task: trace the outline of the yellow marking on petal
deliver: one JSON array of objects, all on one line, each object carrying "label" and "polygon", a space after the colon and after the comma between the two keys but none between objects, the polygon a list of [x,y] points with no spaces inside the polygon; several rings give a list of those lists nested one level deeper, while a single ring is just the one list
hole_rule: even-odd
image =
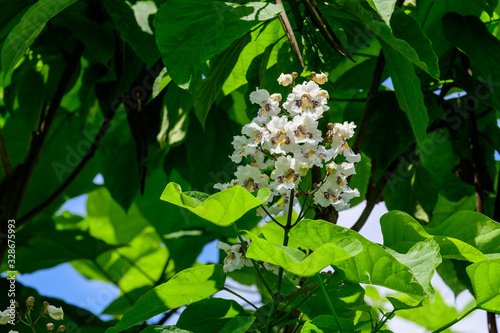
[{"label": "yellow marking on petal", "polygon": [[349,145],[347,143],[342,146],[348,149],[349,147]]},{"label": "yellow marking on petal", "polygon": [[341,186],[345,186],[345,182],[341,182]]},{"label": "yellow marking on petal", "polygon": [[267,113],[265,109],[263,109],[262,112],[264,114],[266,114]]},{"label": "yellow marking on petal", "polygon": [[303,134],[300,134],[300,138],[304,137],[303,136]]},{"label": "yellow marking on petal", "polygon": [[246,154],[243,150],[241,153],[241,155],[245,155]]},{"label": "yellow marking on petal", "polygon": [[259,138],[257,138],[256,137],[255,142],[259,142]]}]

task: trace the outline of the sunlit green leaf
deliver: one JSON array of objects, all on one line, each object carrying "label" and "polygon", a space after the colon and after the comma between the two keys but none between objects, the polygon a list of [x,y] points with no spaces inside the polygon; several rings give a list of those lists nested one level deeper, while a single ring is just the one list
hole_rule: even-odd
[{"label": "sunlit green leaf", "polygon": [[182,193],[181,187],[175,183],[169,183],[162,194],[161,199],[173,204],[187,209],[199,216],[219,226],[228,226],[241,217],[249,210],[258,206],[266,201],[270,194],[269,189],[265,188],[258,191],[256,198],[251,194],[247,190],[240,186],[235,186],[226,190],[204,198],[204,200],[200,200],[199,192]]},{"label": "sunlit green leaf", "polygon": [[335,243],[342,239],[348,239],[353,238],[359,241],[363,247],[363,251],[357,255],[334,265],[335,269],[340,271],[351,281],[378,285],[406,293],[418,299],[422,299],[425,294],[424,288],[419,283],[410,268],[401,263],[391,254],[385,250],[379,245],[369,241],[354,231],[322,220],[302,220],[290,233],[293,238],[301,244],[309,249],[314,250],[326,243]]},{"label": "sunlit green leaf", "polygon": [[294,274],[301,276],[311,276],[327,266],[337,263],[352,257],[361,252],[363,247],[357,240],[349,240],[344,239],[334,243],[327,243],[315,249],[313,253],[307,256],[301,250],[274,244],[266,240],[256,237],[252,237],[252,241],[247,253],[246,257],[267,262],[280,266]]},{"label": "sunlit green leaf", "polygon": [[[220,2],[201,2],[194,0],[175,0],[167,2],[160,7],[154,21],[157,42],[163,57],[163,61],[174,81],[179,85],[186,85],[199,70],[202,63],[229,47],[234,41],[242,36],[258,23],[277,17],[282,7],[269,3],[253,2],[242,5]],[[178,16],[172,21],[172,13],[184,13]]]},{"label": "sunlit green leaf", "polygon": [[3,46],[1,54],[1,60],[4,77],[13,69],[29,48],[35,39],[41,32],[49,20],[77,0],[40,0],[29,8],[29,9],[23,16],[20,21],[12,30],[7,37]]},{"label": "sunlit green leaf", "polygon": [[467,267],[467,273],[471,279],[474,290],[474,293],[477,300],[477,306],[483,310],[500,313],[500,259],[493,259],[475,263]]},{"label": "sunlit green leaf", "polygon": [[208,265],[195,267],[182,271],[174,276],[167,282],[157,287],[145,294],[134,304],[133,308],[124,315],[118,324],[106,331],[108,333],[119,332],[127,328],[144,321],[158,314],[178,307],[184,305],[199,301],[208,297],[221,290],[224,286],[225,276],[222,265]]},{"label": "sunlit green leaf", "polygon": [[[306,322],[300,332],[305,333],[336,333],[341,331],[337,324],[335,318],[331,315],[322,315]],[[341,318],[339,318],[340,324],[344,332],[352,332],[354,329],[354,322],[352,321]]]},{"label": "sunlit green leaf", "polygon": [[391,16],[392,16],[395,6],[396,0],[369,0],[367,1],[373,9],[377,11],[377,12],[388,26],[390,27]]}]

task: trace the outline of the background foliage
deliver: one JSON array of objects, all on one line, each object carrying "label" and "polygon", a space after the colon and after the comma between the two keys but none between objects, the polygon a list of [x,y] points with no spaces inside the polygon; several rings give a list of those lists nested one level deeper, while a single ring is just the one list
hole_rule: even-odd
[{"label": "background foliage", "polygon": [[[456,295],[469,288],[486,310],[498,312],[498,295],[483,300],[475,279],[484,279],[477,257],[490,259],[487,265],[498,265],[500,206],[498,191],[499,165],[494,156],[499,149],[500,73],[500,8],[497,0],[424,0],[404,1],[384,0],[284,1],[268,1],[157,0],[153,1],[91,0],[3,0],[0,16],[1,79],[0,102],[0,150],[1,156],[0,211],[2,234],[7,234],[7,219],[16,219],[16,269],[25,274],[69,262],[83,277],[115,283],[122,293],[104,312],[116,318],[106,323],[93,316],[88,321],[80,308],[64,305],[68,318],[83,332],[101,332],[117,323],[139,298],[185,269],[202,269],[196,259],[207,242],[234,238],[231,228],[214,225],[192,213],[158,200],[168,182],[177,182],[184,191],[193,190],[214,194],[213,184],[230,180],[236,168],[229,159],[232,138],[257,112],[246,96],[257,87],[285,94],[286,90],[275,81],[279,74],[295,72],[306,78],[312,71],[329,73],[329,81],[323,88],[330,92],[330,109],[323,122],[355,121],[359,130],[351,146],[363,156],[351,185],[359,189],[362,197],[353,204],[366,200],[368,205],[353,229],[359,231],[376,203],[383,201],[389,210],[403,211],[415,233],[403,239],[384,239],[386,247],[407,251],[418,241],[444,246],[442,236],[448,237],[449,251],[436,270]],[[213,330],[251,325],[239,304],[209,299],[187,308],[199,314],[209,308],[217,309]],[[343,318],[355,318],[354,303],[362,301],[364,292],[354,280],[347,295],[336,295],[346,312]],[[84,194],[88,195],[86,217],[57,212],[66,200]],[[432,330],[457,316],[452,308],[433,324],[416,311],[396,313]],[[265,233],[268,240],[272,240],[272,226],[257,227],[259,220],[251,210],[237,222],[238,228]],[[243,284],[256,283],[255,273],[245,271],[228,275]],[[399,227],[388,216],[380,222],[385,237]],[[2,237],[2,271],[7,271],[7,241]],[[322,312],[314,308],[319,300],[309,299],[309,305],[320,327]],[[475,220],[462,211],[477,211],[492,219]],[[19,285],[20,298],[37,293]],[[168,316],[181,302],[162,309]],[[432,309],[444,308],[438,294]],[[390,77],[394,89],[380,84]],[[105,182],[92,182],[99,173]],[[127,329],[134,333],[145,326]],[[184,327],[195,332],[197,327]]]}]

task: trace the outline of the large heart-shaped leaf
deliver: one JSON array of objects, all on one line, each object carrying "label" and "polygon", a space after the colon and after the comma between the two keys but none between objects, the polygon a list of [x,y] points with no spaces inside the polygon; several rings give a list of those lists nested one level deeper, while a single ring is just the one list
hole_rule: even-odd
[{"label": "large heart-shaped leaf", "polygon": [[115,326],[108,329],[105,333],[117,333],[132,326],[142,322],[156,315],[174,308],[202,300],[223,289],[225,280],[225,276],[222,265],[206,265],[187,269],[178,273],[167,282],[157,287],[143,295]]},{"label": "large heart-shaped leaf", "polygon": [[363,247],[360,242],[354,239],[349,240],[343,239],[336,243],[326,243],[316,249],[311,255],[307,256],[301,251],[297,249],[274,244],[264,239],[256,237],[252,237],[252,242],[248,249],[247,257],[250,258],[267,262],[283,267],[286,270],[299,276],[311,276],[318,272],[322,269],[330,265],[352,257],[361,252]]},{"label": "large heart-shaped leaf", "polygon": [[[392,211],[382,216],[380,221],[385,245],[401,253],[407,252],[415,243],[430,239],[434,239],[439,245],[439,250],[443,258],[448,259],[454,259],[476,262],[488,259],[481,251],[465,242],[455,238],[439,234],[434,236],[430,234],[414,219],[409,214],[399,211]],[[437,230],[427,229],[433,233]]]},{"label": "large heart-shaped leaf", "polygon": [[289,234],[300,244],[314,251],[325,243],[335,243],[342,239],[356,239],[363,245],[363,251],[355,256],[333,265],[337,270],[342,271],[346,278],[354,282],[366,283],[378,285],[403,292],[417,299],[421,299],[426,296],[425,290],[409,267],[401,263],[390,253],[377,244],[371,242],[356,232],[346,228],[321,220],[306,220],[301,221]]},{"label": "large heart-shaped leaf", "polygon": [[160,199],[189,210],[200,217],[220,226],[228,226],[240,218],[248,211],[260,205],[266,201],[270,194],[269,189],[265,188],[260,189],[255,197],[249,192],[241,186],[235,186],[223,191],[210,196],[208,194],[200,192],[182,192],[181,186],[171,181],[166,187]]}]

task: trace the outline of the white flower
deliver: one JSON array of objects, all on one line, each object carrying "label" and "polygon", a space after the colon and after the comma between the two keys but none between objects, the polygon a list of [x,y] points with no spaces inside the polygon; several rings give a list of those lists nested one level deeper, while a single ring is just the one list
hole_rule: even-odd
[{"label": "white flower", "polygon": [[271,185],[278,193],[288,192],[296,187],[300,181],[300,175],[297,169],[296,171],[295,159],[288,155],[286,156],[279,156],[275,163],[275,168],[271,174],[271,178],[275,180]]},{"label": "white flower", "polygon": [[358,190],[349,188],[347,181],[348,176],[355,174],[354,164],[345,162],[339,165],[333,162],[327,165],[327,169],[330,173],[325,183],[321,185],[321,186],[314,195],[314,202],[319,205],[326,207],[332,204],[338,212],[350,208],[349,200],[355,197],[359,197],[360,195]]},{"label": "white flower", "polygon": [[322,73],[321,74],[317,74],[314,76],[313,76],[312,80],[318,84],[322,85],[323,84],[329,81],[326,75]]},{"label": "white flower", "polygon": [[238,166],[237,170],[235,174],[239,185],[240,185],[246,189],[250,192],[256,191],[263,187],[267,187],[269,178],[266,174],[261,174],[261,169],[247,165],[245,166]]},{"label": "white flower", "polygon": [[253,121],[249,124],[245,125],[242,129],[242,133],[250,138],[248,146],[252,147],[256,147],[258,146],[267,140],[270,135],[269,131],[264,127],[260,126],[260,125]]},{"label": "white flower", "polygon": [[232,161],[236,163],[240,163],[243,157],[245,157],[255,152],[255,150],[256,150],[254,146],[249,146],[249,144],[253,142],[248,138],[245,136],[234,136],[232,144],[234,149],[233,153],[230,157]]},{"label": "white flower", "polygon": [[323,166],[323,162],[327,162],[331,160],[334,156],[335,152],[331,149],[327,149],[321,145],[317,145],[305,144],[301,147],[301,151],[295,152],[294,157],[297,159],[305,160],[309,165],[310,168],[315,165],[321,167]]},{"label": "white flower", "polygon": [[261,106],[261,107],[265,106],[265,105],[270,97],[270,95],[268,91],[264,89],[260,89],[256,88],[256,91],[250,93],[249,97],[251,102],[254,104],[257,104]]},{"label": "white flower", "polygon": [[327,105],[327,100],[324,93],[314,81],[309,81],[302,84],[300,84],[294,87],[292,93],[288,95],[287,100],[283,105],[283,108],[287,110],[292,115],[299,115],[305,112],[314,115],[316,119],[321,118],[323,113],[329,109]]},{"label": "white flower", "polygon": [[271,118],[271,121],[267,124],[267,128],[270,134],[269,137],[270,137],[267,143],[264,147],[268,150],[270,150],[271,154],[284,154],[294,149],[296,146],[290,146],[291,142],[291,137],[293,133],[289,131],[290,126],[287,126],[288,122],[289,122],[286,116],[276,117],[276,116]]},{"label": "white flower", "polygon": [[250,166],[252,166],[258,168],[262,170],[266,169],[268,166],[272,164],[272,160],[268,159],[266,161],[266,154],[259,150],[256,151],[256,152],[251,155],[251,161]]},{"label": "white flower", "polygon": [[235,270],[240,269],[246,266],[252,266],[251,260],[246,258],[244,255],[244,249],[241,244],[237,244],[232,246],[228,244],[222,242],[218,242],[216,246],[217,248],[221,249],[226,252],[227,256],[224,260],[224,266],[223,268],[224,272],[231,272]]},{"label": "white flower", "polygon": [[345,121],[343,124],[337,123],[331,131],[331,143],[332,147],[335,151],[335,156],[339,154],[341,155],[343,154],[348,162],[360,162],[361,158],[360,154],[355,154],[348,144],[346,139],[353,137],[356,126],[353,122],[349,123]]},{"label": "white flower", "polygon": [[64,315],[62,307],[60,307],[58,308],[52,305],[48,305],[46,309],[46,311],[51,318],[55,320],[62,320],[64,316]]},{"label": "white flower", "polygon": [[214,185],[214,188],[219,190],[222,191],[226,190],[227,189],[237,185],[237,181],[235,180],[231,180],[230,182],[226,183],[218,183]]},{"label": "white flower", "polygon": [[[11,309],[7,309],[2,312],[1,313],[0,321],[0,325],[4,325],[8,323],[11,319],[10,314]],[[14,309],[13,311],[15,311]]]},{"label": "white flower", "polygon": [[293,79],[292,75],[288,74],[284,74],[282,73],[277,80],[280,85],[287,86],[291,85],[293,83]]},{"label": "white flower", "polygon": [[318,123],[316,119],[313,115],[309,114],[302,114],[293,118],[292,122],[287,124],[288,128],[288,131],[293,133],[293,138],[296,143],[303,143],[318,144],[322,139],[322,134],[318,127]]},{"label": "white flower", "polygon": [[20,332],[16,331],[10,330],[9,333],[18,333]]}]

